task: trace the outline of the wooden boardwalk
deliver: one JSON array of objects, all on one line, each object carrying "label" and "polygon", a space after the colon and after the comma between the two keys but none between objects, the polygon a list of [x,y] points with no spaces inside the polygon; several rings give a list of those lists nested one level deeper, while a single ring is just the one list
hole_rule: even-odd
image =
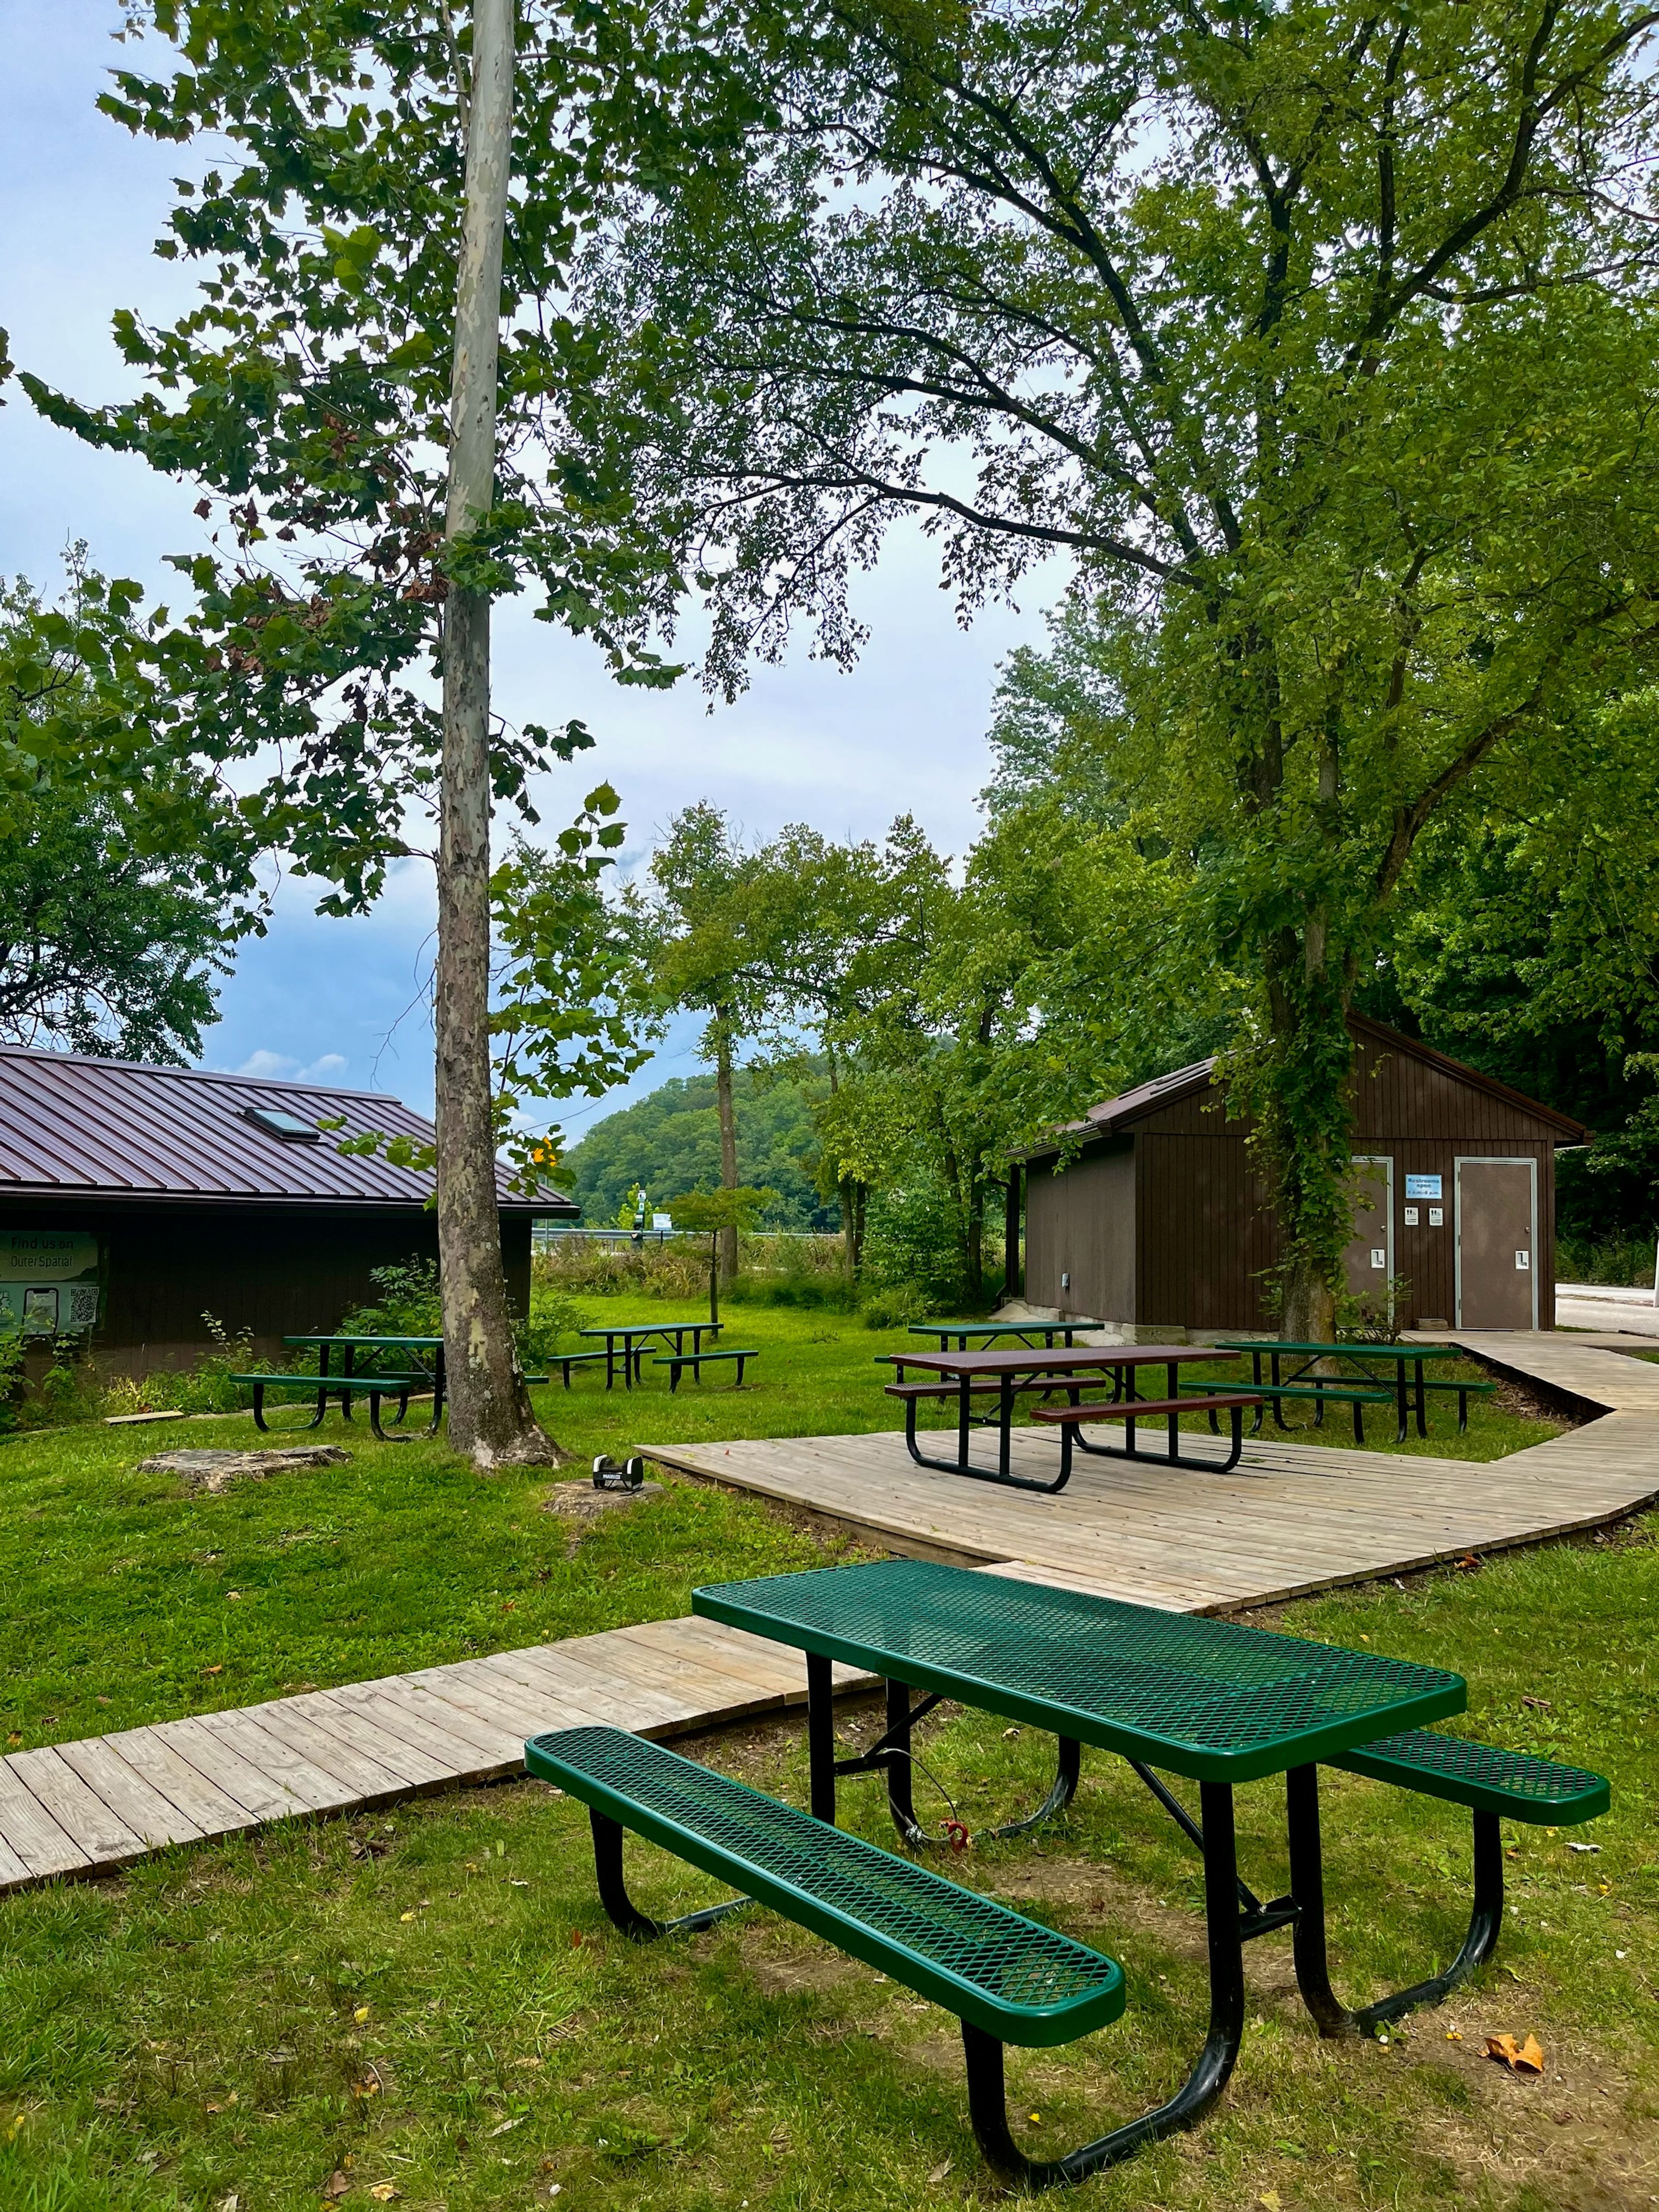
[{"label": "wooden boardwalk", "polygon": [[[1477,1463],[1263,1438],[1226,1474],[1080,1458],[1066,1491],[1048,1498],[926,1470],[908,1459],[901,1433],[647,1448],[661,1464],[819,1512],[896,1550],[1022,1571],[1172,1609],[1221,1612],[1535,1540],[1614,1519],[1659,1494],[1659,1366],[1550,1334],[1470,1340],[1470,1348],[1504,1372],[1608,1410],[1586,1425],[1497,1462]],[[1016,1430],[1014,1471],[1052,1480],[1058,1445],[1046,1431]],[[1182,1448],[1224,1457],[1222,1445],[1190,1437]]]},{"label": "wooden boardwalk", "polygon": [[[1608,1410],[1583,1427],[1490,1465],[1263,1441],[1228,1475],[1086,1461],[1059,1498],[1008,1492],[915,1468],[896,1434],[645,1448],[665,1466],[808,1508],[901,1551],[951,1558],[989,1571],[1068,1584],[1180,1610],[1218,1611],[1525,1542],[1622,1516],[1659,1493],[1659,1367],[1558,1335],[1486,1340],[1471,1347],[1501,1370]],[[283,1818],[339,1813],[520,1772],[524,1736],[549,1727],[599,1719],[661,1737],[779,1710],[805,1699],[799,1655],[717,1624],[689,1619],[659,1622],[11,1754],[0,1761],[0,1889],[107,1872],[154,1850],[256,1828]],[[1053,1438],[1025,1431],[1016,1437],[1022,1463],[1046,1476],[1056,1461]],[[843,1690],[866,1680],[837,1668]]]},{"label": "wooden boardwalk", "polygon": [[[11,1754],[0,1761],[0,1889],[106,1871],[167,1845],[194,1843],[294,1817],[343,1813],[428,1791],[495,1780],[522,1772],[525,1736],[549,1728],[603,1720],[658,1738],[805,1703],[805,1671],[799,1655],[740,1632],[686,1619],[659,1622]],[[855,1689],[866,1679],[838,1667],[838,1686]]]}]

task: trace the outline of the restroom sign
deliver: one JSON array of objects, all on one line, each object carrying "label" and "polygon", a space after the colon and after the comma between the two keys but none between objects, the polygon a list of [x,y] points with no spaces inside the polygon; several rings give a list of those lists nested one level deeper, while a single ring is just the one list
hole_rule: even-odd
[{"label": "restroom sign", "polygon": [[1405,1180],[1405,1197],[1409,1200],[1440,1200],[1443,1197],[1442,1176],[1438,1174],[1407,1174]]}]

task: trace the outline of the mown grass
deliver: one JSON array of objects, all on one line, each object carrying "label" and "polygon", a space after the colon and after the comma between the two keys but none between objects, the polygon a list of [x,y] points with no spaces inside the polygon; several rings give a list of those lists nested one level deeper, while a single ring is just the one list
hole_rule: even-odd
[{"label": "mown grass", "polygon": [[[137,1471],[143,1458],[187,1446],[225,1447],[260,1442],[248,1417],[28,1432],[0,1440],[0,1500],[26,1573],[0,1624],[0,1727],[13,1748],[48,1741],[682,1613],[713,1559],[729,1577],[788,1569],[817,1555],[752,1501],[678,1486],[664,1510],[567,1553],[567,1524],[540,1510],[549,1484],[545,1469],[478,1477],[438,1441],[377,1445],[361,1413],[348,1427],[333,1411],[313,1438],[347,1445],[351,1464],[240,1483],[222,1495],[192,1494],[176,1474]],[[602,1372],[578,1369],[574,1387],[536,1393],[545,1425],[580,1462],[656,1443],[868,1431],[894,1425],[878,1355],[915,1343],[836,1316],[763,1308],[736,1310],[726,1340],[760,1349],[741,1392],[714,1377],[669,1395],[661,1370],[647,1366],[643,1389],[605,1392]],[[1442,1406],[1425,1449],[1472,1459],[1493,1457],[1554,1433],[1548,1425],[1480,1404],[1462,1439]],[[597,1317],[633,1318],[641,1301],[588,1301]],[[1300,1419],[1297,1439],[1343,1442],[1340,1420],[1316,1431]],[[1372,1442],[1392,1449],[1393,1421],[1372,1422]]]},{"label": "mown grass", "polygon": [[[571,1802],[522,1783],[165,1855],[104,1883],[52,1887],[0,1902],[0,2205],[22,2212],[285,2212],[297,2205],[398,2201],[414,2212],[918,2212],[1000,2201],[967,2130],[955,2024],[774,1918],[750,1914],[696,1939],[639,1949],[611,1932],[594,1900],[585,1815]],[[1659,1793],[1652,1626],[1659,1600],[1659,1519],[1613,1543],[1563,1546],[1283,1608],[1278,1626],[1455,1668],[1469,1679],[1471,1731],[1610,1772],[1615,1810],[1591,1832],[1506,1829],[1512,1905],[1498,1959],[1468,1991],[1384,2047],[1321,2044],[1295,1999],[1284,1936],[1249,1947],[1250,2026],[1234,2085],[1204,2126],[1087,2186],[1079,2201],[1118,2211],[1473,2207],[1482,2212],[1621,2212],[1659,2197],[1659,1884],[1652,1840]],[[0,1459],[25,1571],[9,1615],[7,1664],[32,1741],[680,1610],[692,1581],[813,1564],[831,1554],[754,1502],[684,1485],[592,1531],[568,1559],[566,1524],[538,1510],[546,1476],[471,1477],[437,1447],[360,1447],[351,1467],[190,1499],[131,1467],[144,1449],[240,1437],[240,1423],[19,1440]],[[1132,1992],[1126,2020],[1069,2051],[1010,2056],[1019,2134],[1052,2153],[1168,2094],[1201,2039],[1204,1986],[1196,1861],[1125,1769],[1091,1754],[1077,1807],[1038,1840],[975,1847],[951,1872],[1123,1959]],[[1325,1787],[1334,1958],[1354,1996],[1412,1978],[1456,1947],[1467,1903],[1468,1816],[1334,1774]],[[741,1336],[775,1352],[772,1388],[672,1401],[678,1437],[884,1425],[869,1333],[812,1317],[743,1315]],[[1052,1751],[1043,1738],[947,1707],[918,1740],[927,1766],[976,1828],[1041,1794]],[[665,1438],[666,1397],[612,1401],[582,1387],[550,1407],[559,1435],[584,1451]],[[804,1802],[800,1727],[792,1719],[701,1741],[695,1754]],[[1264,1896],[1285,1883],[1279,1790],[1263,1783],[1239,1793],[1243,1867]],[[658,1853],[629,1846],[639,1899],[663,1913],[708,1899],[711,1887]],[[1549,2057],[1542,2081],[1518,2081],[1478,2055],[1498,2028],[1537,2033]],[[878,1781],[844,1785],[843,1819],[888,1842]],[[877,1726],[868,1706],[842,1716],[849,1742]]]}]

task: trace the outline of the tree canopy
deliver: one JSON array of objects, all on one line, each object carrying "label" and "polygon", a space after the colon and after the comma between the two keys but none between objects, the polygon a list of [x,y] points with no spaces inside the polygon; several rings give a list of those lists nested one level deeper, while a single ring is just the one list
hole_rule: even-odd
[{"label": "tree canopy", "polygon": [[650,380],[615,402],[633,431],[653,392],[666,401],[641,488],[666,517],[695,516],[715,621],[711,677],[730,686],[805,613],[834,655],[856,651],[845,585],[901,510],[924,515],[966,608],[1054,550],[1068,555],[1108,684],[1110,796],[1138,833],[1192,860],[1194,906],[1214,958],[1243,982],[1227,1064],[1236,1100],[1252,1110],[1288,1250],[1286,1325],[1322,1334],[1348,1230],[1346,1016],[1428,825],[1548,755],[1588,706],[1647,679],[1659,626],[1659,515],[1652,465],[1653,231],[1643,177],[1656,86],[1643,56],[1654,15],[1640,6],[1477,0],[1378,11],[1339,0],[1276,9],[1040,1],[1011,9],[902,8],[878,0],[690,7],[678,15],[751,90],[759,117],[744,161],[638,202],[591,262],[590,282],[616,321],[618,374],[652,354]]}]

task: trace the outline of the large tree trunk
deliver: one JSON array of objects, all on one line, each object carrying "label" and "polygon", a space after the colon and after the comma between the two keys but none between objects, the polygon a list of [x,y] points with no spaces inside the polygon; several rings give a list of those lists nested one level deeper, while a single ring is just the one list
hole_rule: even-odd
[{"label": "large tree trunk", "polygon": [[[489,599],[480,592],[452,590],[444,610],[443,734],[438,884],[438,954],[434,991],[436,1188],[451,1443],[481,1468],[559,1456],[534,1420],[513,1340],[500,1239],[489,1017],[490,921]],[[503,231],[510,166],[513,74],[513,0],[476,0],[464,226],[458,283],[446,537],[452,543],[477,527],[492,505],[495,459],[496,380]]]},{"label": "large tree trunk", "polygon": [[963,1276],[965,1297],[971,1309],[977,1309],[983,1300],[984,1273],[984,1187],[978,1176],[970,1172],[963,1210]]},{"label": "large tree trunk", "polygon": [[[716,1012],[717,1049],[717,1097],[720,1145],[722,1187],[732,1190],[738,1187],[737,1139],[732,1090],[732,1064],[729,1022],[724,1009]],[[728,1290],[736,1281],[738,1262],[738,1233],[735,1225],[729,1225],[718,1231],[720,1281]]]},{"label": "large tree trunk", "polygon": [[1244,1056],[1245,1098],[1256,1122],[1252,1149],[1267,1181],[1280,1235],[1279,1334],[1292,1341],[1329,1342],[1335,1325],[1335,1296],[1352,1224],[1351,1156],[1353,1049],[1346,1023],[1350,991],[1327,963],[1323,921],[1314,915],[1299,935],[1287,933],[1269,951],[1267,964],[1269,1030]]}]

